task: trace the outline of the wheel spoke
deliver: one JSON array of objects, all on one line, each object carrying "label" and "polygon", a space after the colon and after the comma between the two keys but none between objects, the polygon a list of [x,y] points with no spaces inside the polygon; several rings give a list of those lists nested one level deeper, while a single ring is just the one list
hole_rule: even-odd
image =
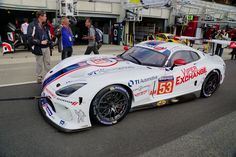
[{"label": "wheel spoke", "polygon": [[107,108],[106,109],[105,108],[101,114],[102,114],[102,115],[110,109]]},{"label": "wheel spoke", "polygon": [[125,101],[127,99],[123,99],[115,101],[115,103],[119,104],[121,101]]},{"label": "wheel spoke", "polygon": [[110,114],[109,112],[110,118],[111,120],[112,116],[112,110],[110,108]]},{"label": "wheel spoke", "polygon": [[103,101],[104,102],[100,102],[100,104],[107,104],[107,102]]},{"label": "wheel spoke", "polygon": [[106,114],[104,114],[104,117],[108,116],[111,112],[111,110],[109,108],[107,113],[106,111]]},{"label": "wheel spoke", "polygon": [[101,106],[97,107],[97,109],[107,109],[109,107],[105,106]]}]

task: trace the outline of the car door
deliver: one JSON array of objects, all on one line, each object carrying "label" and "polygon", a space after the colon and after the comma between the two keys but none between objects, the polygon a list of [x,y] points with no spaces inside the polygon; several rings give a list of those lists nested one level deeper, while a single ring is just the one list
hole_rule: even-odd
[{"label": "car door", "polygon": [[[198,64],[200,61],[200,56],[198,56],[194,52],[194,57],[192,54],[193,52],[186,50],[179,50],[174,53],[170,58],[167,63],[167,69],[164,76],[161,78],[159,78],[157,88],[158,89],[157,94],[157,98],[160,99],[167,99],[173,97],[190,93],[197,90],[200,83],[199,84],[200,77],[200,73],[204,73],[206,69],[202,68],[201,68],[200,64]],[[175,60],[177,60],[178,59],[182,59],[186,61],[186,65],[180,65],[176,66],[172,69]],[[197,74],[197,73],[199,73],[199,78]]]}]

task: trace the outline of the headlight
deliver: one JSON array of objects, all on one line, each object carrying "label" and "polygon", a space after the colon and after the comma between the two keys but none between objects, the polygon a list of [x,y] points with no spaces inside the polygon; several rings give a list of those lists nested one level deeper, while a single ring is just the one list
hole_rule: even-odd
[{"label": "headlight", "polygon": [[67,97],[79,89],[85,85],[87,84],[85,83],[80,83],[76,84],[73,84],[62,88],[57,91],[56,90],[56,94],[63,97]]}]

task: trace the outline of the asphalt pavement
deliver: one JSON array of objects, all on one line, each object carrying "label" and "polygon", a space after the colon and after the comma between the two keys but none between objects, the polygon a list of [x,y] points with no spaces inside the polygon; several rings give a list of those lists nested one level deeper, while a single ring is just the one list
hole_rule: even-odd
[{"label": "asphalt pavement", "polygon": [[[75,133],[63,133],[59,132],[47,123],[40,114],[38,109],[36,100],[29,100],[0,102],[0,157],[25,157],[29,156],[42,157],[92,157],[96,156],[107,157],[119,157],[152,156],[165,156],[165,154],[160,154],[160,152],[166,153],[160,150],[168,150],[167,157],[171,154],[177,156],[188,156],[189,151],[188,148],[194,149],[194,156],[202,157],[211,156],[219,156],[227,154],[227,156],[231,157],[235,156],[236,147],[235,142],[231,144],[236,138],[235,129],[236,125],[233,120],[226,124],[228,119],[235,118],[236,104],[235,106],[236,99],[235,95],[236,91],[235,85],[236,71],[236,61],[226,61],[227,67],[225,82],[212,97],[206,99],[202,98],[192,100],[187,102],[174,104],[157,108],[138,111],[130,113],[125,119],[116,125],[108,127],[96,125],[89,130]],[[39,95],[41,88],[39,84],[29,84],[13,86],[0,87],[0,98],[32,96]],[[213,127],[213,130],[209,129],[203,129],[207,132],[201,134],[201,138],[206,139],[211,135],[211,130],[218,139],[211,143],[204,145],[205,151],[202,151],[202,147],[193,147],[194,143],[178,142],[181,138],[187,141],[193,134],[197,136],[198,129]],[[230,136],[229,138],[220,138],[222,134]],[[174,144],[178,144],[177,149],[173,149]],[[218,122],[222,125],[213,125]],[[182,150],[179,154],[174,152]],[[165,148],[169,145],[171,149]],[[222,133],[217,134],[217,130]],[[227,124],[231,126],[227,128]],[[216,147],[221,145],[223,147]]]}]

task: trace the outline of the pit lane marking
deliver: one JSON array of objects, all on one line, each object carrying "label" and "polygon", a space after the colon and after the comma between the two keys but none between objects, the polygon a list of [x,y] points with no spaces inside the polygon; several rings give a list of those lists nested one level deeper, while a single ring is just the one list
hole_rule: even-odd
[{"label": "pit lane marking", "polygon": [[9,84],[4,84],[0,85],[0,88],[3,87],[15,86],[20,85],[31,84],[38,83],[35,81],[30,81],[26,82],[15,83]]}]

